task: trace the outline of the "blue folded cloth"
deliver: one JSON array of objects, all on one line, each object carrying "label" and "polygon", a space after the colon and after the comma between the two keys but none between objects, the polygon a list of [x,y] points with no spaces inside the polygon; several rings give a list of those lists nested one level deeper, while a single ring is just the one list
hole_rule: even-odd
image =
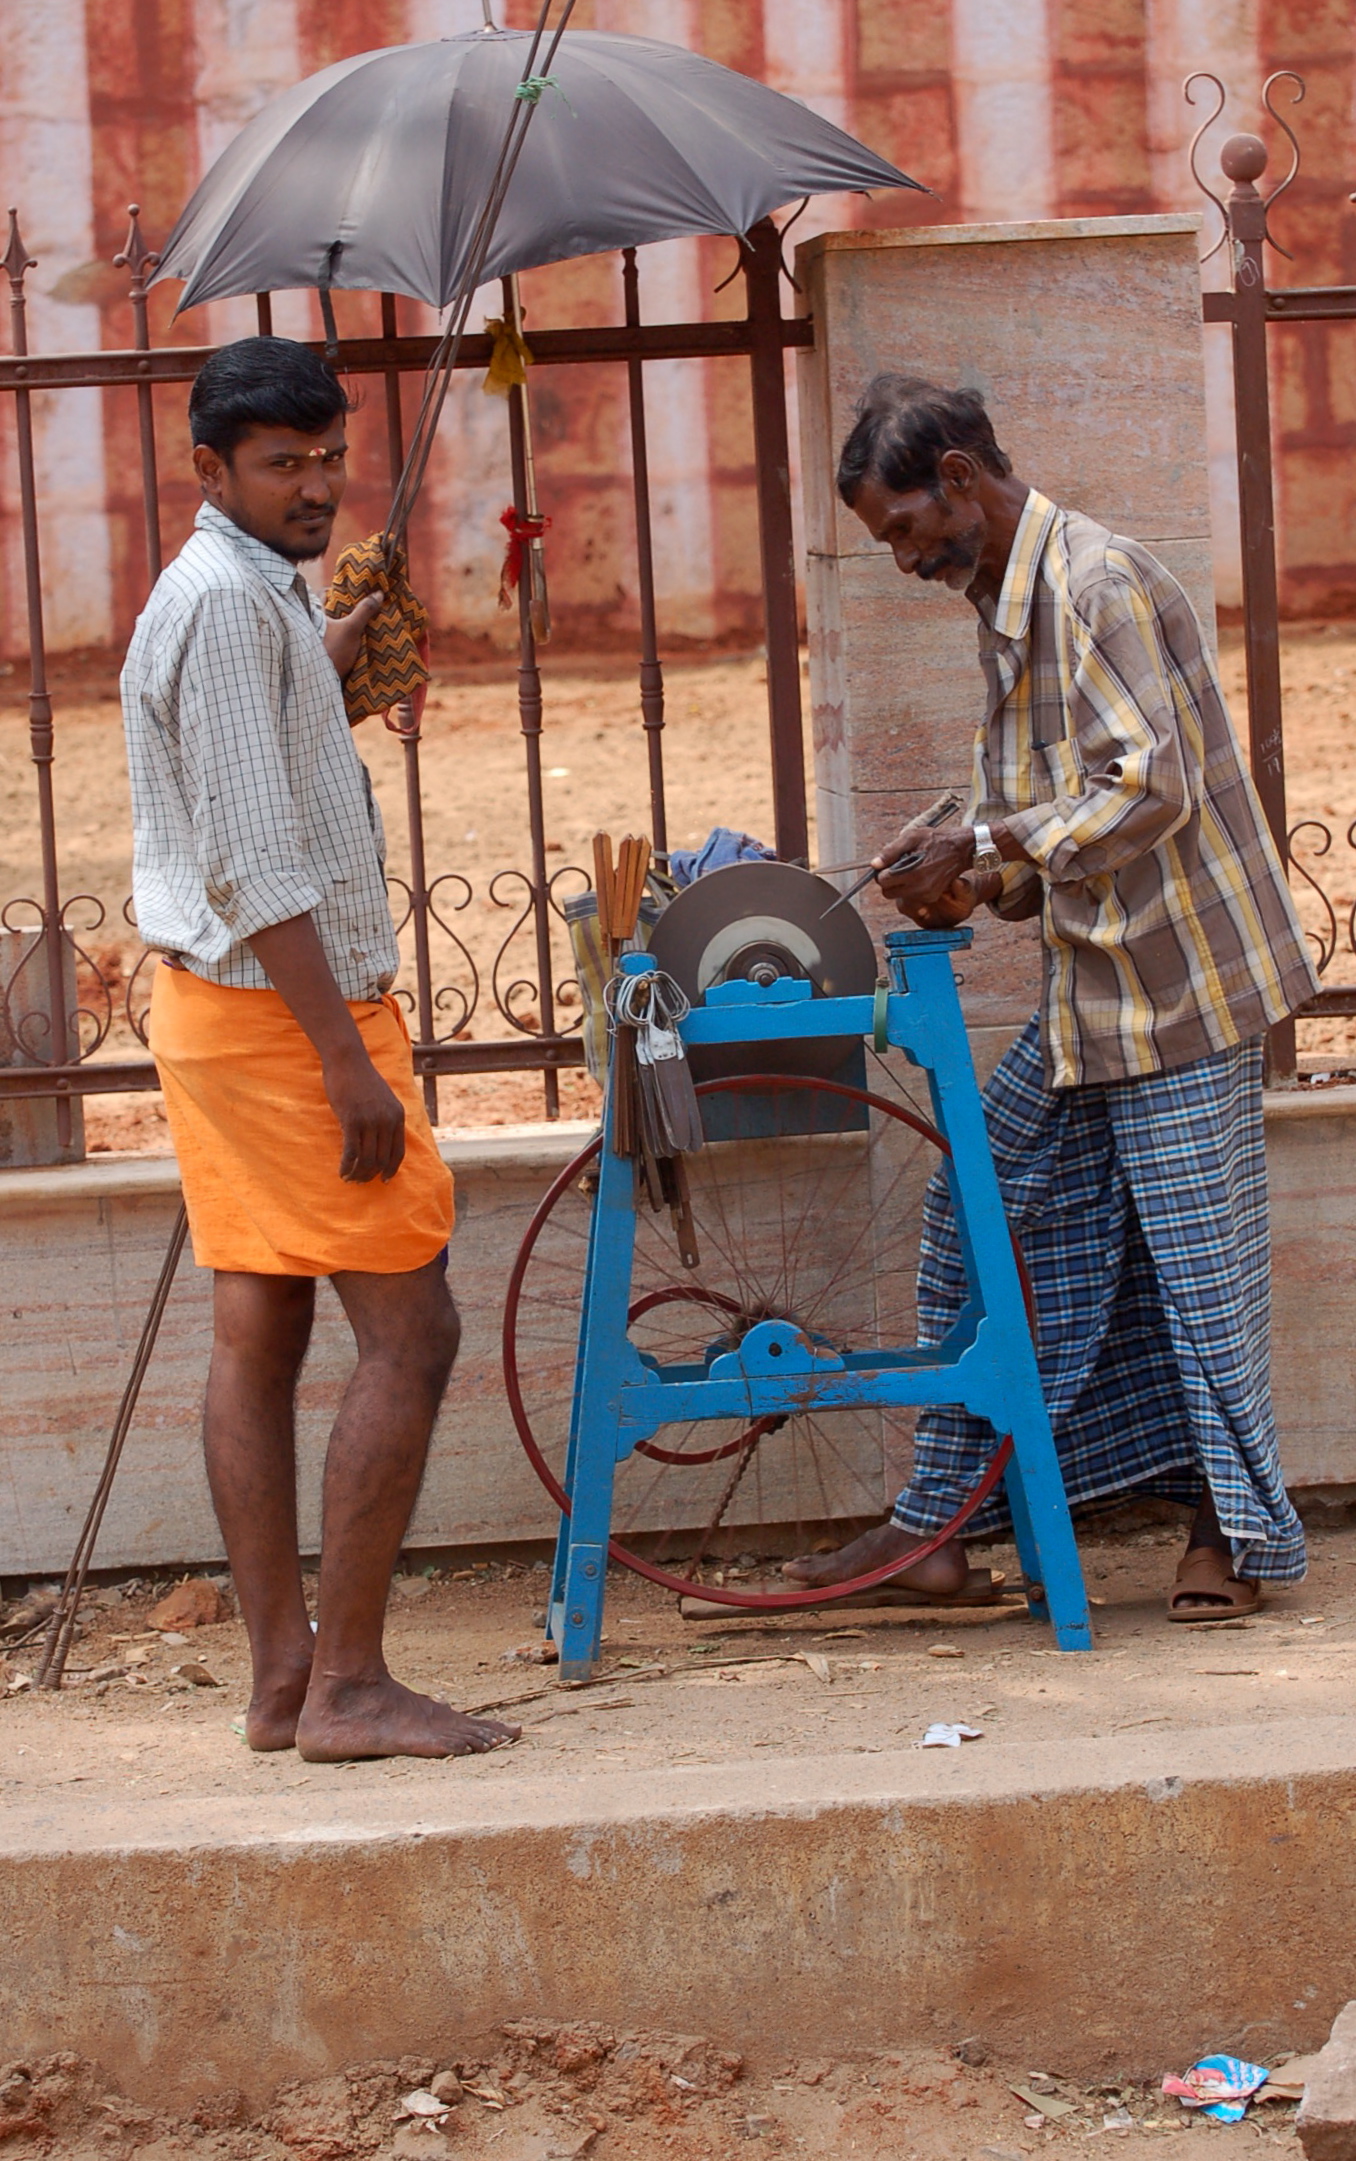
[{"label": "blue folded cloth", "polygon": [[672,851],[669,857],[669,870],[674,883],[681,889],[703,876],[739,862],[776,861],[775,851],[748,834],[719,826],[713,829],[700,849]]}]

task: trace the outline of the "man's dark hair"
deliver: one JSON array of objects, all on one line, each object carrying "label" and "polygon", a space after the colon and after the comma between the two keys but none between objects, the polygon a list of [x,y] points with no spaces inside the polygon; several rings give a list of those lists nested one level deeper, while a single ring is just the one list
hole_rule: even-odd
[{"label": "man's dark hair", "polygon": [[924,379],[883,372],[873,380],[858,404],[856,421],[842,448],[837,475],[839,495],[850,507],[866,479],[874,479],[897,494],[920,489],[941,496],[940,461],[948,450],[966,451],[986,470],[1001,477],[1012,473],[1012,462],[999,447],[981,395],[976,390],[946,390]]},{"label": "man's dark hair", "polygon": [[320,434],[340,415],[351,411],[351,402],[335,373],[320,356],[295,341],[271,336],[243,338],[218,350],[203,366],[193,384],[188,405],[192,443],[208,445],[227,460],[251,429],[288,428],[304,434]]}]

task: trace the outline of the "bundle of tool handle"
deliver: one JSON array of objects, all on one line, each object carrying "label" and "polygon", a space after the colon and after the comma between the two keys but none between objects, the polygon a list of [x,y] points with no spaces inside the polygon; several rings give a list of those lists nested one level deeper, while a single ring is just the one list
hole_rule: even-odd
[{"label": "bundle of tool handle", "polygon": [[703,1146],[700,1111],[678,1025],[690,1009],[687,997],[667,973],[625,977],[617,969],[622,950],[634,942],[650,859],[650,842],[627,835],[621,842],[614,867],[610,835],[599,832],[593,842],[600,931],[613,968],[605,995],[613,1041],[610,1096],[611,1146],[616,1154],[635,1161],[638,1187],[654,1210],[669,1208],[684,1266],[696,1268],[699,1260],[683,1156]]}]

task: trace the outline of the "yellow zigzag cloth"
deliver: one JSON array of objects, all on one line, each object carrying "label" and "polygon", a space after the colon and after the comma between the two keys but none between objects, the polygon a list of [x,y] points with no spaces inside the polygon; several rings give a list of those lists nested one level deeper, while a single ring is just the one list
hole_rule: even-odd
[{"label": "yellow zigzag cloth", "polygon": [[428,649],[429,615],[408,582],[406,553],[402,545],[388,567],[380,533],[345,548],[339,557],[324,602],[326,613],[335,618],[346,617],[365,596],[380,590],[387,598],[367,627],[357,661],[343,684],[345,707],[350,723],[387,711],[404,699],[411,698],[429,681]]}]

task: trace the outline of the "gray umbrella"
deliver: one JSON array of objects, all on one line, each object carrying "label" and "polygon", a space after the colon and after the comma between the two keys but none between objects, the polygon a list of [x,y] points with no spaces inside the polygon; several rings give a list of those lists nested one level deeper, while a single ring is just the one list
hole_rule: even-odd
[{"label": "gray umbrella", "polygon": [[[452,301],[475,253],[475,228],[486,199],[531,40],[528,32],[489,29],[438,41],[384,49],[338,62],[277,97],[242,130],[203,180],[169,237],[157,276],[186,280],[179,307],[251,292],[321,286],[399,291],[440,307]],[[579,30],[561,38],[478,275],[482,280],[567,258],[698,233],[744,234],[772,210],[804,195],[920,185],[801,103],[705,58],[670,45],[633,36]]]}]

